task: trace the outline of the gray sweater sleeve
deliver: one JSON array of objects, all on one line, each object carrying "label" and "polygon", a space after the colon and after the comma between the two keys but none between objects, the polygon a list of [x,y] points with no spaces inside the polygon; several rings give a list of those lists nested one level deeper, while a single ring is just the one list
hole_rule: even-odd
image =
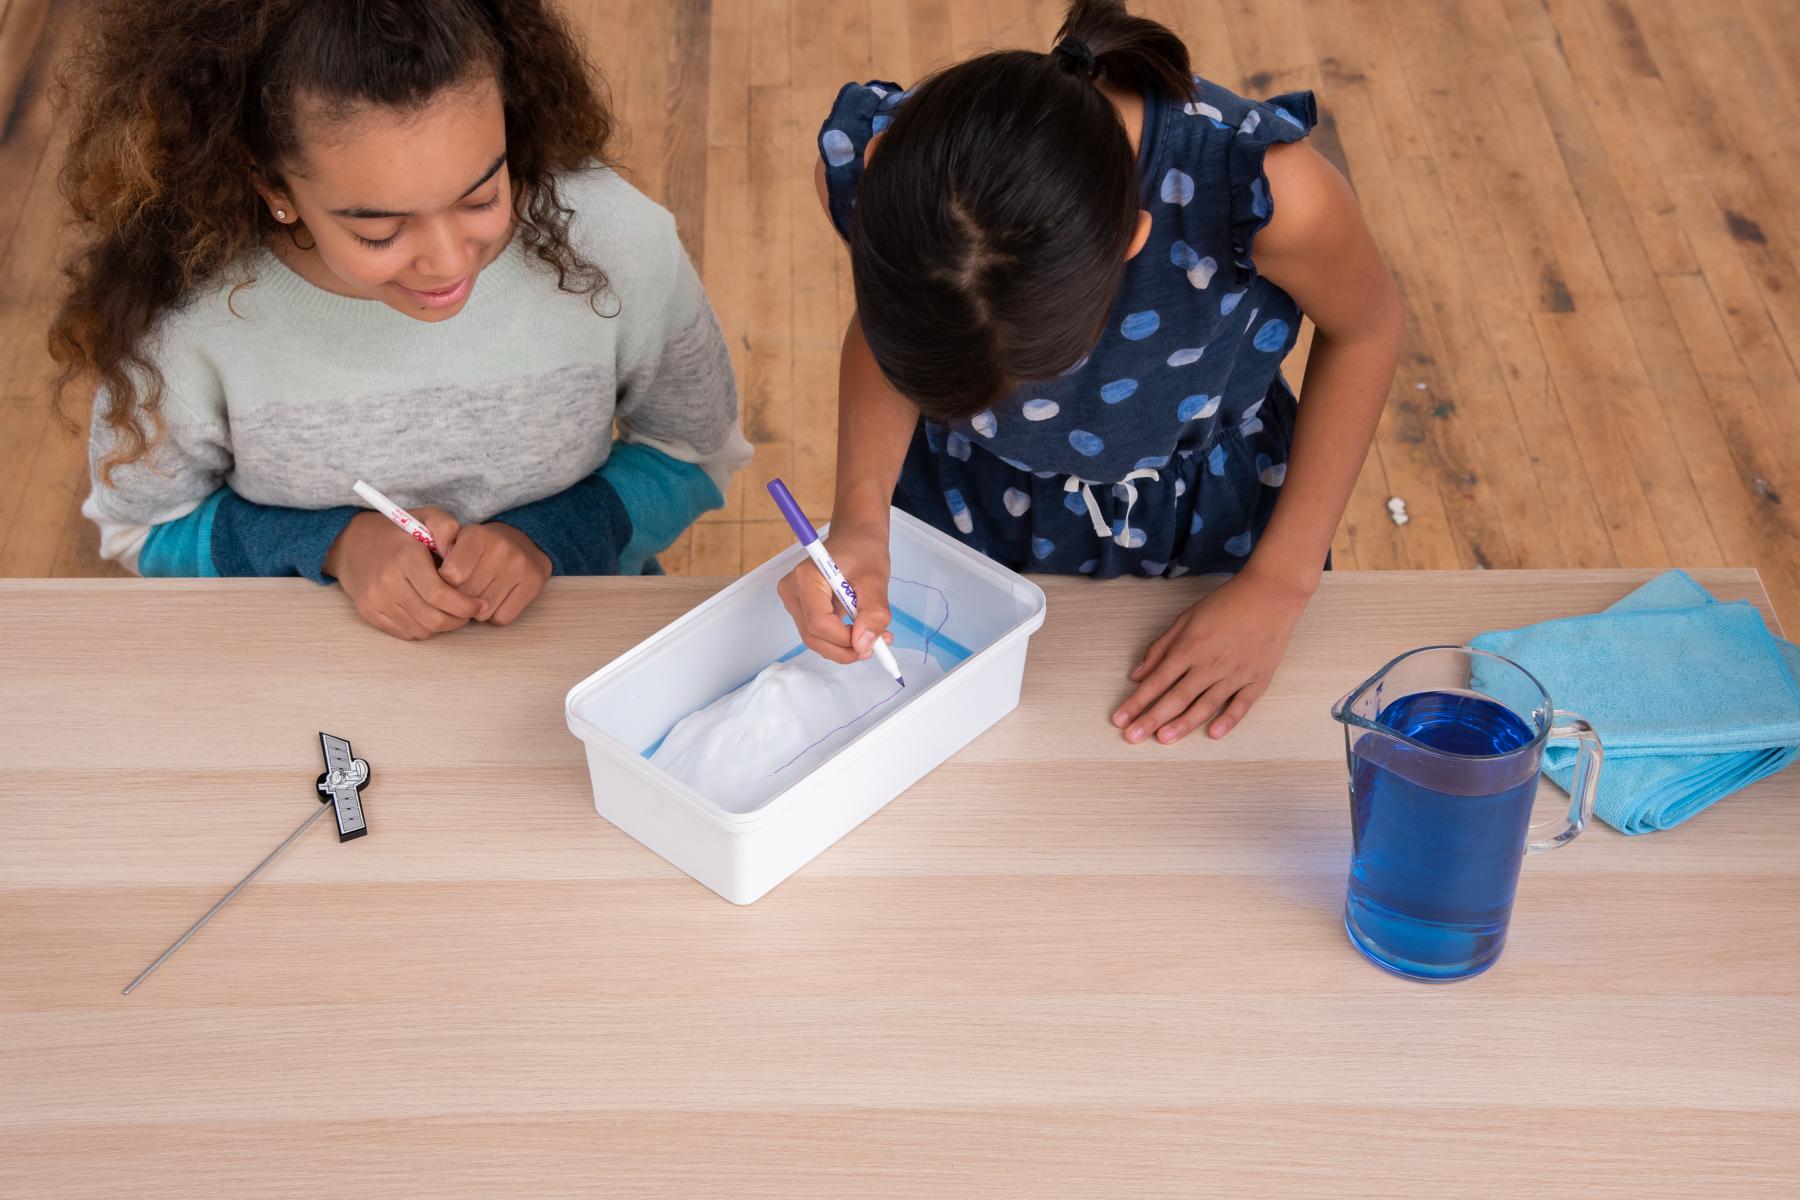
[{"label": "gray sweater sleeve", "polygon": [[103,462],[118,440],[101,416],[105,394],[98,396],[90,453],[93,489],[82,510],[102,531],[102,553],[144,576],[194,577],[299,575],[321,583],[330,582],[322,567],[329,548],[359,509],[350,506],[310,509],[255,504],[235,494],[223,481],[231,460],[223,421],[199,417],[173,397],[165,398],[158,437],[145,457],[107,473]]},{"label": "gray sweater sleeve", "polygon": [[[622,440],[656,449],[674,459],[700,467],[723,493],[733,474],[751,461],[752,449],[741,433],[738,394],[726,340],[694,267],[681,242],[672,216],[660,207],[638,203],[631,219],[642,242],[638,254],[626,258],[614,247],[606,257],[627,267],[617,282],[621,295],[616,424]],[[617,231],[610,231],[605,241],[617,242]],[[654,307],[643,302],[654,296]]]},{"label": "gray sweater sleeve", "polygon": [[166,328],[157,338],[154,356],[165,382],[159,411],[141,418],[152,439],[148,451],[135,461],[106,471],[103,463],[119,446],[119,437],[103,417],[109,398],[103,390],[96,395],[89,442],[91,492],[81,511],[100,527],[102,555],[137,572],[139,557],[151,528],[194,513],[221,485],[232,464],[229,427],[220,385],[201,357],[179,335],[171,336]]}]

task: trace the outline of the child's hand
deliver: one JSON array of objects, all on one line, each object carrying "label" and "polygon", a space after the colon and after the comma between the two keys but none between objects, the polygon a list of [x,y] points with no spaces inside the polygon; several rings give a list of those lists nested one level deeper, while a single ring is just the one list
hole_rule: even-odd
[{"label": "child's hand", "polygon": [[1169,745],[1210,720],[1209,735],[1217,740],[1230,732],[1267,688],[1308,598],[1302,590],[1245,573],[1231,580],[1184,612],[1149,648],[1128,677],[1139,684],[1114,715],[1111,723],[1124,730],[1127,742],[1137,743],[1152,735]]},{"label": "child's hand", "polygon": [[858,597],[858,614],[853,626],[845,626],[831,586],[809,557],[779,582],[778,591],[806,646],[831,661],[847,664],[871,657],[874,639],[879,635],[891,644],[893,637],[887,630],[891,617],[887,597],[890,567],[886,521],[879,526],[834,528],[825,546]]},{"label": "child's hand", "polygon": [[[462,627],[477,614],[479,603],[462,595],[440,578],[432,552],[382,515],[368,511],[355,516],[334,541],[323,564],[326,573],[336,577],[365,621],[393,636],[407,640],[420,640]],[[442,551],[451,552],[461,533],[457,520],[441,510],[427,507],[412,510],[414,515],[425,523]]]},{"label": "child's hand", "polygon": [[442,579],[478,605],[475,619],[504,626],[517,619],[541,592],[552,571],[552,562],[529,536],[512,526],[497,522],[462,528],[439,570]]}]

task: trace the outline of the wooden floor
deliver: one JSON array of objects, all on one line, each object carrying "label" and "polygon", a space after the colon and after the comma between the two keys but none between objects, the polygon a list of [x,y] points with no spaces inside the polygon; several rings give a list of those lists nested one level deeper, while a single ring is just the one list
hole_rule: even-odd
[{"label": "wooden floor", "polygon": [[[1182,31],[1203,74],[1253,95],[1316,88],[1324,117],[1313,141],[1346,171],[1398,276],[1411,313],[1405,352],[1381,431],[1334,547],[1340,569],[1755,565],[1790,624],[1800,615],[1800,29],[1789,0],[1444,0],[1160,0],[1135,6]],[[787,542],[759,490],[769,476],[784,475],[810,510],[830,509],[837,345],[851,307],[847,261],[818,209],[811,182],[815,129],[841,81],[881,76],[905,81],[986,46],[1046,46],[1061,5],[1043,0],[571,0],[633,137],[626,157],[640,186],[674,210],[729,335],[757,457],[722,512],[701,521],[666,558],[672,572],[734,574]],[[76,512],[86,483],[83,441],[60,432],[46,411],[42,330],[56,286],[55,137],[42,85],[57,54],[50,0],[0,0],[0,528],[0,575],[101,574],[93,532]],[[1388,520],[1388,497],[1407,501],[1410,524]]]}]

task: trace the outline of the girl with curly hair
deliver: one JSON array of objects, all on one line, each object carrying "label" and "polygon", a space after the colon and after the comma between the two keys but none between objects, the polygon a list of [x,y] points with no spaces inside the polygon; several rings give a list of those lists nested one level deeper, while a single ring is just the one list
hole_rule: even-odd
[{"label": "girl with curly hair", "polygon": [[[552,573],[641,573],[702,511],[719,506],[730,475],[748,460],[725,342],[669,214],[624,182],[608,158],[614,120],[570,31],[545,0],[108,0],[73,63],[73,130],[62,183],[81,234],[49,340],[62,372],[56,390],[93,385],[92,493],[83,510],[100,527],[103,554],[144,575],[297,575],[342,586],[366,621],[403,639],[518,618]],[[443,562],[379,515],[344,503],[363,477],[424,518],[440,545]]]}]

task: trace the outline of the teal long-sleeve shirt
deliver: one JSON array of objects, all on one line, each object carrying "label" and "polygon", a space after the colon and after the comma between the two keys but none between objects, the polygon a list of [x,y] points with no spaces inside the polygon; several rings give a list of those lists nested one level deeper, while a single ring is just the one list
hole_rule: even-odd
[{"label": "teal long-sleeve shirt", "polygon": [[[489,520],[521,529],[548,556],[555,574],[639,574],[701,514],[723,504],[723,497],[706,471],[649,447],[622,443],[599,470],[563,492],[498,513]],[[331,544],[361,508],[349,506],[313,510],[255,504],[238,496],[228,487],[220,487],[191,513],[151,528],[139,554],[138,569],[143,576],[192,577],[297,575],[327,583],[323,565]]]}]

